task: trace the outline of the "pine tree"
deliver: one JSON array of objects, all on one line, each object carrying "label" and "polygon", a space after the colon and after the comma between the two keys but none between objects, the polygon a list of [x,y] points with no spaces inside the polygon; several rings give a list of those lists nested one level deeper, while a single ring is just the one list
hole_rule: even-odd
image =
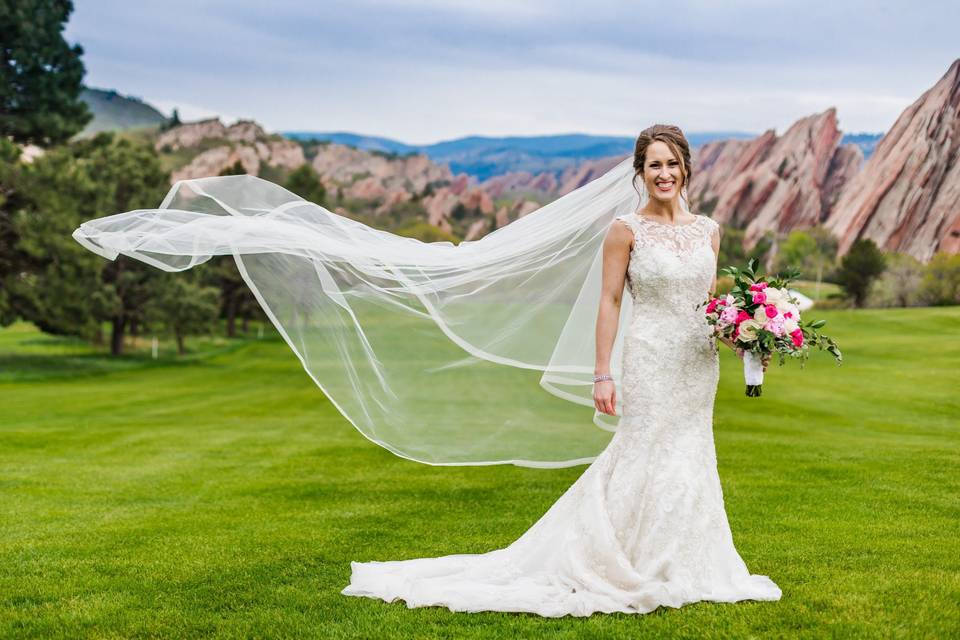
[{"label": "pine tree", "polygon": [[839,283],[849,297],[853,299],[855,306],[862,307],[867,297],[871,284],[885,269],[885,257],[872,239],[858,239],[851,246],[847,253],[843,256],[838,274]]},{"label": "pine tree", "polygon": [[322,206],[326,206],[326,190],[322,183],[318,174],[310,164],[304,164],[299,167],[290,173],[284,185],[286,189],[309,201]]},{"label": "pine tree", "polygon": [[221,176],[246,175],[247,171],[244,167],[241,161],[237,159],[234,164],[227,167],[222,170],[218,175]]},{"label": "pine tree", "polygon": [[178,355],[185,355],[185,337],[192,334],[209,333],[215,324],[218,308],[217,302],[219,293],[216,288],[203,286],[194,272],[187,273],[163,274],[159,277],[153,278],[149,286],[149,299],[145,306],[145,318],[152,326],[161,325],[175,337]]},{"label": "pine tree", "polygon": [[99,339],[103,322],[109,323],[111,334],[111,353],[122,353],[125,333],[132,324],[142,322],[144,309],[150,294],[150,278],[164,276],[162,271],[121,255],[110,262],[83,247],[72,238],[72,231],[85,220],[139,208],[155,208],[169,188],[168,176],[151,146],[116,138],[110,133],[102,133],[92,138],[54,149],[22,168],[20,196],[22,203],[13,216],[13,228],[16,234],[17,250],[23,257],[20,276],[13,281],[12,294],[18,302],[18,313],[46,332]]},{"label": "pine tree", "polygon": [[7,136],[18,142],[48,146],[65,142],[84,127],[93,116],[80,98],[84,68],[81,58],[84,49],[78,45],[70,46],[63,38],[62,31],[74,6],[70,0],[4,0],[0,5],[0,111],[0,135]]},{"label": "pine tree", "polygon": [[13,292],[15,283],[21,272],[23,256],[17,249],[17,234],[13,223],[14,213],[21,206],[19,184],[21,166],[18,161],[21,152],[18,146],[7,138],[0,137],[0,326],[9,325],[17,319],[18,314],[16,301]]}]

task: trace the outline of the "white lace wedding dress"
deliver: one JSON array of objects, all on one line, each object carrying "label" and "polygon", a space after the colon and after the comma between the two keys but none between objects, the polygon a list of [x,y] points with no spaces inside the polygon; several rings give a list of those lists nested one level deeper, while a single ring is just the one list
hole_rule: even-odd
[{"label": "white lace wedding dress", "polygon": [[693,222],[677,225],[658,222],[634,213],[618,218],[635,233],[626,276],[634,311],[623,341],[622,412],[617,431],[607,447],[573,484],[531,528],[508,547],[486,553],[380,562],[352,562],[352,581],[342,594],[405,601],[408,607],[439,605],[458,612],[495,611],[530,612],[545,616],[586,616],[596,612],[647,613],[661,606],[677,607],[697,601],[779,600],[782,591],[766,576],[751,575],[735,548],[724,507],[712,431],[712,415],[719,373],[718,347],[701,310],[694,309],[707,295],[717,263],[710,243],[716,222],[699,214]]}]

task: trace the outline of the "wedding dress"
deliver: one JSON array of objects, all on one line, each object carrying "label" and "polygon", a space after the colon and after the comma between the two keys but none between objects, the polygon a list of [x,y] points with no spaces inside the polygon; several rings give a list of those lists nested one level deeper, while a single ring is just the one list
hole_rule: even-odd
[{"label": "wedding dress", "polygon": [[719,349],[697,304],[707,296],[717,262],[710,243],[717,222],[699,214],[692,222],[676,225],[654,221],[634,212],[615,217],[634,232],[626,279],[634,307],[624,334],[621,392],[622,412],[615,435],[591,465],[530,529],[508,547],[481,554],[463,554],[395,561],[352,562],[352,580],[342,594],[405,601],[408,607],[445,606],[454,611],[532,612],[543,616],[587,616],[597,612],[647,613],[661,606],[677,607],[697,601],[779,600],[782,591],[766,575],[751,575],[735,548],[723,502],[712,430],[712,415],[719,374]]}]

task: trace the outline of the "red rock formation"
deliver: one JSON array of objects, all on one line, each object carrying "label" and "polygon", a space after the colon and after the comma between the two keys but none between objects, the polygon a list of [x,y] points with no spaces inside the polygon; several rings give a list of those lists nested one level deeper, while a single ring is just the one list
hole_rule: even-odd
[{"label": "red rock formation", "polygon": [[171,183],[179,180],[220,175],[223,170],[240,161],[246,173],[253,175],[258,175],[262,163],[294,170],[306,162],[302,149],[297,143],[287,140],[271,140],[264,142],[258,142],[253,145],[222,145],[198,154],[188,165],[171,173]]},{"label": "red rock formation", "polygon": [[182,180],[213,176],[217,176],[225,169],[232,166],[239,161],[247,174],[257,175],[260,168],[260,159],[254,149],[250,147],[241,147],[235,148],[225,145],[210,149],[198,155],[187,165],[171,173],[171,183]]},{"label": "red rock formation", "polygon": [[488,193],[478,188],[475,188],[463,194],[460,199],[461,203],[468,209],[477,210],[486,215],[493,213],[494,209],[492,199]]},{"label": "red rock formation", "polygon": [[478,239],[486,234],[489,230],[490,222],[486,217],[475,221],[469,226],[468,230],[463,239],[465,241],[470,241]]},{"label": "red rock formation", "polygon": [[154,143],[157,151],[174,151],[196,147],[205,140],[219,140],[226,143],[200,153],[185,166],[172,172],[171,181],[219,175],[225,169],[239,161],[247,173],[254,175],[258,174],[262,163],[291,170],[305,163],[302,147],[294,141],[268,134],[255,122],[241,120],[226,128],[218,118],[214,118],[180,125],[161,134]]},{"label": "red rock formation", "polygon": [[825,225],[840,237],[840,253],[845,253],[857,238],[870,238],[886,250],[905,252],[922,261],[928,261],[936,251],[960,252],[960,59],[956,59],[939,81],[904,111],[878,144],[874,153],[861,172],[847,183]]},{"label": "red rock formation", "polygon": [[448,232],[452,232],[452,228],[449,222],[449,219],[453,210],[460,201],[458,196],[450,191],[448,187],[443,187],[423,199],[423,205],[427,213],[429,224],[436,226]]},{"label": "red rock formation", "polygon": [[[489,194],[480,188],[474,188],[458,195],[449,187],[444,186],[438,189],[432,194],[423,198],[423,204],[428,216],[428,222],[449,232],[453,231],[449,220],[459,204],[471,211],[487,216],[494,213],[494,206]],[[468,235],[471,231],[476,234],[480,227],[474,221],[468,229]]]},{"label": "red rock formation", "polygon": [[606,173],[624,159],[625,156],[611,156],[609,157],[586,161],[572,168],[568,168],[561,173],[556,195],[562,196],[582,186]]},{"label": "red rock formation", "polygon": [[470,185],[470,177],[466,174],[458,174],[453,180],[449,186],[450,191],[456,195],[460,195],[464,193]]},{"label": "red rock formation", "polygon": [[481,187],[494,198],[509,197],[525,194],[534,194],[543,198],[555,197],[557,193],[558,181],[552,173],[546,172],[539,173],[535,175],[525,171],[518,171],[491,177],[481,183]]},{"label": "red rock formation", "polygon": [[[450,182],[454,178],[446,165],[437,165],[424,155],[399,156],[395,157],[372,153],[339,144],[332,143],[321,146],[312,162],[313,168],[328,181],[344,185],[354,185],[357,181],[368,178],[377,183],[385,191],[404,190],[413,193],[422,193],[431,182]],[[346,186],[346,194],[351,197],[363,198],[370,189],[369,185],[365,184],[361,193],[353,193],[350,186]]]},{"label": "red rock formation", "polygon": [[623,156],[613,156],[594,160],[588,160],[576,166],[563,170],[558,178],[551,172],[543,172],[535,174],[525,171],[518,171],[491,177],[481,183],[480,187],[493,198],[508,197],[521,197],[527,195],[532,195],[545,201],[551,200],[570,192],[607,172],[623,159]]},{"label": "red rock formation", "polygon": [[381,205],[374,211],[378,215],[382,215],[388,213],[395,206],[404,202],[408,201],[413,197],[408,192],[400,190],[398,191],[393,191],[386,194]]},{"label": "red rock formation", "polygon": [[[225,139],[231,141],[252,144],[270,137],[260,125],[250,120],[239,120],[228,127],[224,126],[218,117],[182,124],[159,135],[155,143],[155,149],[159,151],[166,147],[173,151],[196,146],[205,139]],[[284,140],[278,137],[276,141]]]},{"label": "red rock formation", "polygon": [[847,178],[862,163],[862,155],[855,145],[837,146],[842,135],[837,127],[836,110],[832,106],[824,112],[798,120],[779,138],[772,129],[752,140],[731,140],[708,143],[696,150],[693,160],[694,173],[689,192],[693,209],[709,214],[719,222],[745,228],[745,245],[752,248],[767,230],[784,232],[813,226],[823,221]]},{"label": "red rock formation", "polygon": [[208,138],[220,139],[226,136],[226,128],[218,117],[182,124],[159,135],[154,146],[157,151],[163,151],[165,147],[171,151],[176,151],[182,148],[189,148],[197,146],[203,139]]},{"label": "red rock formation", "polygon": [[494,219],[497,228],[502,227],[540,208],[540,204],[536,202],[527,200],[519,200],[508,206],[503,206],[498,209]]}]

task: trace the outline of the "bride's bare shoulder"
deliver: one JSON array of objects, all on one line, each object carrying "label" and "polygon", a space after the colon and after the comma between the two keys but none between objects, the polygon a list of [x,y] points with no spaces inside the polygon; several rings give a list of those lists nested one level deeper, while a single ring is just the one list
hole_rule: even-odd
[{"label": "bride's bare shoulder", "polygon": [[614,247],[630,249],[633,243],[635,235],[635,229],[632,225],[631,221],[623,217],[618,217],[613,220],[606,235],[605,244]]}]

